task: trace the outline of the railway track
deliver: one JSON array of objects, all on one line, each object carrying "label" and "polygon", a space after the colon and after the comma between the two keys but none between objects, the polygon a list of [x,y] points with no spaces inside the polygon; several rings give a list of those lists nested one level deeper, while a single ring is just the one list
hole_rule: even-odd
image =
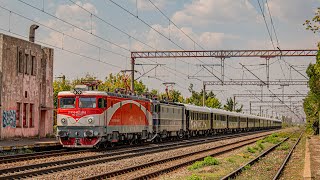
[{"label": "railway track", "polygon": [[[257,162],[263,157],[267,155],[271,152],[289,139],[291,138],[289,137],[287,138],[273,146],[258,156],[252,160],[234,171],[227,175],[221,178],[221,180],[235,179],[238,175],[240,175],[242,171],[244,171],[246,167],[250,167]],[[294,145],[291,149],[289,153],[288,153],[281,166],[278,170],[276,174],[273,178],[273,180],[274,180],[278,179],[285,166],[289,159],[294,149],[299,142],[301,138],[303,133],[301,132],[299,137],[297,141],[296,141]]]},{"label": "railway track", "polygon": [[[109,178],[120,179],[148,179],[156,177],[164,173],[167,173],[184,166],[191,164],[208,156],[212,156],[222,154],[247,145],[253,143],[262,138],[268,135],[260,135],[258,136],[239,141],[217,146],[215,148],[207,149],[203,149],[198,151],[172,157],[160,160],[142,164],[110,172],[90,177],[84,179],[86,180],[103,179]],[[135,175],[140,174],[137,176]]]},{"label": "railway track", "polygon": [[77,168],[109,162],[133,157],[141,156],[146,154],[150,154],[163,151],[179,148],[196,145],[208,143],[226,139],[230,139],[235,137],[246,136],[254,134],[254,132],[248,132],[250,133],[245,133],[233,135],[221,136],[214,137],[203,139],[190,140],[179,142],[160,144],[152,144],[146,147],[132,148],[126,150],[122,150],[114,152],[106,152],[99,155],[90,156],[78,158],[59,161],[49,162],[24,166],[14,167],[0,170],[0,179],[7,179],[20,178],[31,177],[58,172]]},{"label": "railway track", "polygon": [[46,158],[55,156],[68,155],[72,154],[89,152],[91,150],[85,149],[87,150],[74,150],[63,149],[59,150],[45,151],[40,152],[23,154],[13,155],[0,156],[0,164],[5,163],[10,163],[22,161],[36,159]]}]

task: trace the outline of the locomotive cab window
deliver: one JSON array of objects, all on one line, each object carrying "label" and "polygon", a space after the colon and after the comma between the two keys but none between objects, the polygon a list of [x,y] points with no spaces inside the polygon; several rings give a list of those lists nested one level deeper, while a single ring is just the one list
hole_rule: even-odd
[{"label": "locomotive cab window", "polygon": [[106,103],[107,103],[105,99],[103,98],[99,98],[98,101],[98,106],[99,108],[103,108],[107,107]]},{"label": "locomotive cab window", "polygon": [[60,103],[59,101],[60,108],[65,108],[63,109],[70,108],[75,108],[75,105],[76,99],[72,97],[68,97],[64,98],[60,98]]},{"label": "locomotive cab window", "polygon": [[85,97],[81,97],[80,99],[79,97],[79,108],[96,108],[96,98]]}]

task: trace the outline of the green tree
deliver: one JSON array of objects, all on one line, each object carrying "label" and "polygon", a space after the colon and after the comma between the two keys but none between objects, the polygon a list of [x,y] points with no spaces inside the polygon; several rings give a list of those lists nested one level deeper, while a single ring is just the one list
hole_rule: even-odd
[{"label": "green tree", "polygon": [[[307,69],[306,72],[309,78],[308,87],[309,85],[310,90],[307,96],[304,100],[303,107],[304,105],[304,110],[306,115],[307,131],[311,133],[319,133],[319,123],[320,113],[319,115],[320,107],[320,51],[318,51],[318,53],[316,57],[316,63],[314,64],[310,64]],[[319,33],[320,31],[320,8],[318,8],[315,13],[315,16],[311,19],[313,20],[306,20],[304,24],[304,25],[308,31],[309,30],[313,32],[314,33]],[[319,45],[318,43],[318,48],[320,48]]]},{"label": "green tree", "polygon": [[[189,88],[188,89],[190,93],[191,91],[191,97],[187,98],[186,99],[186,103],[195,104],[193,105],[202,106],[203,104],[203,88],[200,92],[196,92],[193,88],[193,84],[190,84]],[[205,92],[205,106],[213,108],[221,108],[221,104],[219,100],[218,100],[215,95],[211,90],[209,93]]]},{"label": "green tree", "polygon": [[[126,76],[127,75],[121,74],[119,73],[115,75],[111,73],[110,75],[106,77],[104,82],[99,86],[99,90],[104,91],[114,92],[116,88],[121,88],[129,90],[130,88],[131,79]],[[141,81],[134,81],[135,87],[135,92],[139,95],[140,95],[148,91],[148,89],[144,83],[140,80]]]},{"label": "green tree", "polygon": [[305,29],[310,30],[314,33],[319,33],[320,31],[320,8],[317,8],[316,13],[315,11],[315,16],[311,19],[313,20],[306,20],[304,24],[303,25],[307,28]]},{"label": "green tree", "polygon": [[230,97],[229,99],[228,97],[226,104],[225,104],[223,109],[229,111],[234,111],[234,105],[235,107],[235,112],[242,112],[243,106],[244,105],[240,105],[240,106],[241,107],[237,108],[238,103],[233,101],[234,100]]},{"label": "green tree", "polygon": [[53,82],[53,89],[54,93],[53,91],[54,104],[54,108],[58,108],[57,107],[58,102],[57,104],[58,93],[62,91],[67,91],[71,90],[71,85],[69,81],[65,79],[65,78],[64,74],[61,78],[57,79],[56,78]]}]

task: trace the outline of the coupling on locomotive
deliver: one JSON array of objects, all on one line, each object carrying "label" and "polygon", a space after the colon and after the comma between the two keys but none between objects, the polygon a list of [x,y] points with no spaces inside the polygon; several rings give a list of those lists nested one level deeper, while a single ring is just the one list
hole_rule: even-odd
[{"label": "coupling on locomotive", "polygon": [[224,133],[237,133],[247,131],[281,128],[281,121],[277,119],[227,111],[223,110],[186,104],[160,101],[137,96],[99,91],[91,91],[83,88],[72,91],[63,91],[58,94],[57,127],[57,135],[61,143],[65,147],[87,147],[85,148],[114,146],[116,144],[130,144],[139,143],[147,141],[159,141],[171,138],[188,138],[194,136],[201,136],[214,135]]}]

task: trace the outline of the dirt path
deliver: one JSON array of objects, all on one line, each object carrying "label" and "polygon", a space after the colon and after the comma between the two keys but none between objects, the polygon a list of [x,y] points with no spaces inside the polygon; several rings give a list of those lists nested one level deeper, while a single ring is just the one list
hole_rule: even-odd
[{"label": "dirt path", "polygon": [[309,140],[310,155],[311,161],[311,173],[315,180],[316,179],[320,179],[320,137],[318,136],[312,136]]}]

